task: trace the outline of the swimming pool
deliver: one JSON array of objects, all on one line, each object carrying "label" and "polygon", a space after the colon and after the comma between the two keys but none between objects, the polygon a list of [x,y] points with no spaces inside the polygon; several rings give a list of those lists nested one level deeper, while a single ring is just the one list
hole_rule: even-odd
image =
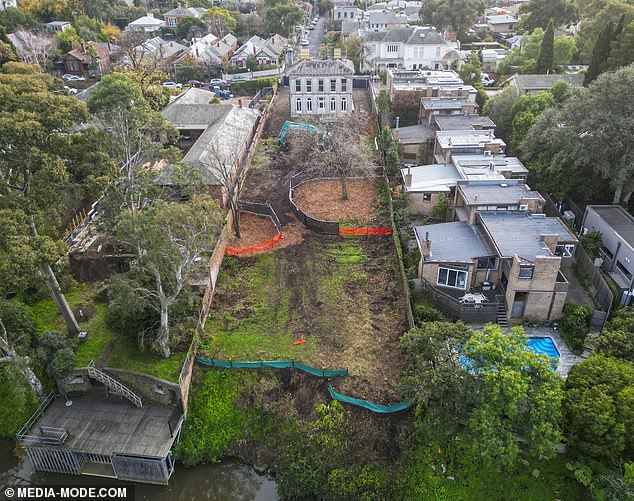
[{"label": "swimming pool", "polygon": [[[532,338],[528,338],[527,348],[538,354],[544,354],[556,360],[550,363],[553,371],[556,372],[560,355],[556,347],[552,338],[548,337],[534,337]],[[463,369],[470,371],[472,366],[472,361],[467,358],[464,354],[460,354],[460,361],[461,359]]]},{"label": "swimming pool", "polygon": [[555,359],[559,359],[560,355],[551,337],[534,337],[528,339],[528,348],[538,354],[544,354]]}]

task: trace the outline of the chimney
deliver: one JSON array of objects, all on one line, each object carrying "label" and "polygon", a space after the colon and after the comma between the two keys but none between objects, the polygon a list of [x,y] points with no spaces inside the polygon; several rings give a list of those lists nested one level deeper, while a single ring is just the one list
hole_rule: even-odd
[{"label": "chimney", "polygon": [[82,41],[80,45],[81,51],[83,54],[86,50],[85,43]]},{"label": "chimney", "polygon": [[400,119],[401,118],[397,116],[396,118],[395,127],[397,129],[399,129]]},{"label": "chimney", "polygon": [[395,141],[399,141],[400,137],[400,129],[397,128],[392,130],[392,134],[393,138]]},{"label": "chimney", "polygon": [[111,46],[110,39],[107,40],[107,45],[108,53],[112,52],[111,51]]},{"label": "chimney", "polygon": [[425,240],[420,241],[421,253],[421,257],[423,258],[431,256],[431,242],[429,238],[429,232],[425,232]]},{"label": "chimney", "polygon": [[407,174],[405,176],[405,186],[406,188],[410,188],[412,183],[412,176],[410,167],[408,166]]},{"label": "chimney", "polygon": [[153,19],[154,17],[154,13],[150,12],[148,12],[147,14],[147,18],[148,17]]},{"label": "chimney", "polygon": [[241,109],[242,107],[242,99],[238,99],[238,104]]},{"label": "chimney", "polygon": [[173,42],[170,42],[170,47],[173,47]]}]

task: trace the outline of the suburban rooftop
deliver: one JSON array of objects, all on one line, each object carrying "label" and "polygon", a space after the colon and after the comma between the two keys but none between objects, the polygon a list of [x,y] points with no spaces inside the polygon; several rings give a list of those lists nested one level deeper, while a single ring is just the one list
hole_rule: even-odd
[{"label": "suburban rooftop", "polygon": [[428,235],[430,242],[430,256],[424,259],[428,261],[460,262],[469,263],[476,257],[496,256],[496,251],[490,244],[482,228],[477,225],[469,225],[467,221],[435,224],[427,226],[416,226],[414,229],[418,242],[425,241]]},{"label": "suburban rooftop", "polygon": [[592,210],[600,217],[624,240],[634,249],[634,217],[626,211],[623,207],[616,205],[592,205],[587,206],[587,210]]},{"label": "suburban rooftop", "polygon": [[527,200],[532,199],[544,202],[544,198],[536,191],[530,190],[529,186],[522,183],[518,180],[488,180],[482,181],[478,180],[464,181],[458,183],[459,188],[463,194],[468,205],[497,204],[516,204],[521,200]]}]

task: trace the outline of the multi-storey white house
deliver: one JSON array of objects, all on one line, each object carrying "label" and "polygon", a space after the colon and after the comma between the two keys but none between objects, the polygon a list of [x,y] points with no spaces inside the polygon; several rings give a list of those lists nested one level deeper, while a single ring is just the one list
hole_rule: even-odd
[{"label": "multi-storey white house", "polygon": [[386,32],[366,32],[365,36],[367,49],[363,63],[373,70],[389,68],[395,68],[413,70],[421,68],[435,70],[449,68],[454,61],[460,63],[459,43],[446,41],[433,27],[409,27],[390,30]]},{"label": "multi-storey white house", "polygon": [[351,62],[346,60],[301,60],[288,69],[290,96],[291,117],[308,116],[335,116],[349,113],[353,111],[353,104],[352,95],[354,68]]}]

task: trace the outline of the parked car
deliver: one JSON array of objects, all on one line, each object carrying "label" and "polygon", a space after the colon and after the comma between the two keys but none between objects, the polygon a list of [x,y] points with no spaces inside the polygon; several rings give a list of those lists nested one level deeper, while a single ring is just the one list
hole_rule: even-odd
[{"label": "parked car", "polygon": [[224,80],[216,78],[210,80],[210,86],[221,85],[225,85],[228,83]]},{"label": "parked car", "polygon": [[312,30],[311,31],[315,29],[315,26],[311,24],[308,28],[308,30]]},{"label": "parked car", "polygon": [[201,88],[205,86],[206,85],[202,82],[197,80],[190,80],[186,83],[191,86],[197,88]]},{"label": "parked car", "polygon": [[486,87],[494,86],[495,84],[495,80],[494,80],[486,73],[482,73],[481,76],[481,83]]},{"label": "parked car", "polygon": [[301,42],[301,46],[307,46],[311,43],[306,39],[303,39]]},{"label": "parked car", "polygon": [[247,76],[237,75],[232,77],[232,82],[242,82],[247,81]]},{"label": "parked car", "polygon": [[65,85],[64,88],[69,94],[74,95],[78,94],[78,89],[70,87]]},{"label": "parked car", "polygon": [[67,81],[85,81],[85,77],[76,75],[68,74],[66,74],[62,76],[63,79]]},{"label": "parked car", "polygon": [[167,81],[162,83],[163,86],[172,89],[180,89],[182,88],[182,84],[171,81]]}]

